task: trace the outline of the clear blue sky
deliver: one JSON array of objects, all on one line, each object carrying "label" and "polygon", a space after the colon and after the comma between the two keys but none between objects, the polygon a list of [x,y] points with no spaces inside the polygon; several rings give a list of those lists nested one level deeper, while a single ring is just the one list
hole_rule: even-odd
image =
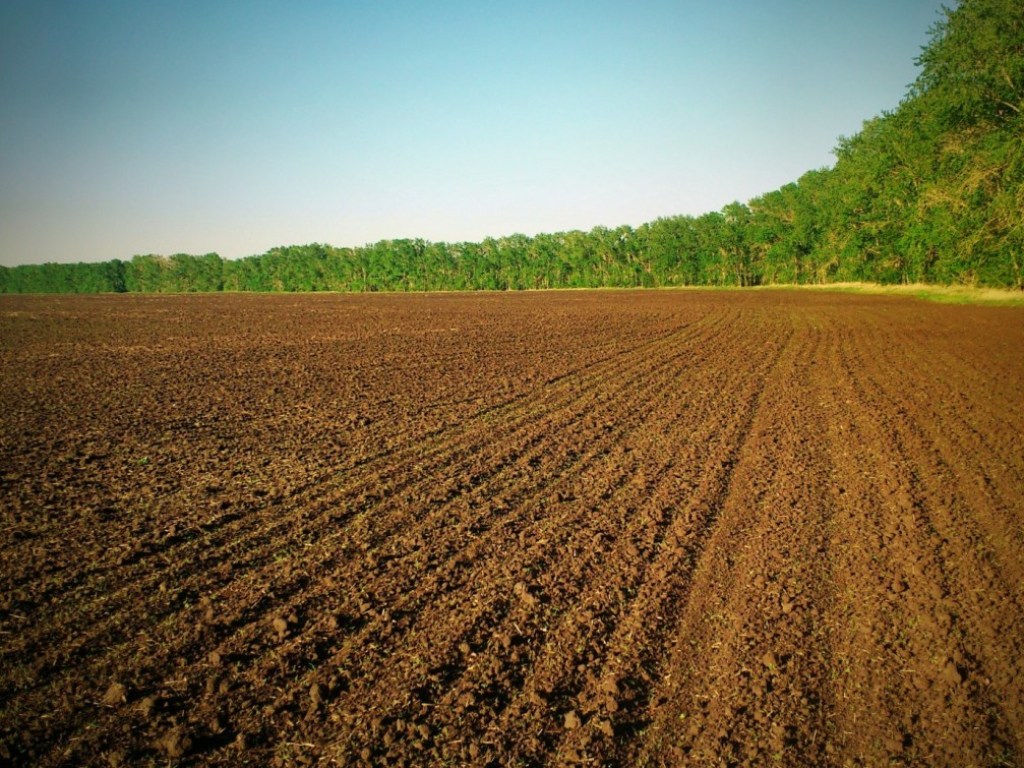
[{"label": "clear blue sky", "polygon": [[917,74],[914,62],[942,3],[938,0],[858,0],[530,1],[235,2],[210,0],[3,0],[0,11],[0,264],[127,259],[136,253],[217,252],[228,259],[262,252],[273,246],[319,241],[345,247],[401,236],[450,241],[641,223],[664,215],[699,214],[777,188],[813,168],[830,165],[837,136],[857,132],[863,120],[896,106]]}]

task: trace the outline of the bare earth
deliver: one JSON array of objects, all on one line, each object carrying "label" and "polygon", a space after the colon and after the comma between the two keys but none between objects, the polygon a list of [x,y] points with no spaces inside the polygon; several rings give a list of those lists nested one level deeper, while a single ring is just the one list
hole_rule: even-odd
[{"label": "bare earth", "polygon": [[0,762],[15,765],[774,765],[1024,765],[1024,309],[942,306],[900,298],[762,291],[758,292],[589,292],[496,295],[338,296],[0,297]]}]

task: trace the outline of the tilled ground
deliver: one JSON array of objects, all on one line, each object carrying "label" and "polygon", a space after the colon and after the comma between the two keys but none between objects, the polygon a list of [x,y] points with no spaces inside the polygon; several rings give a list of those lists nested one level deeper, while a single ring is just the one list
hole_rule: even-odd
[{"label": "tilled ground", "polygon": [[0,761],[16,765],[563,765],[1022,765],[1024,751],[1024,311],[942,306],[901,299],[768,291],[399,296],[3,297],[0,303]]}]

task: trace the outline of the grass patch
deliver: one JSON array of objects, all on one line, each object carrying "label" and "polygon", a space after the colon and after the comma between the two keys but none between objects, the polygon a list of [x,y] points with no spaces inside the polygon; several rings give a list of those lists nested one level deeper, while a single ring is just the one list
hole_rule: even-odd
[{"label": "grass patch", "polygon": [[763,286],[762,289],[798,289],[878,295],[907,296],[940,303],[1024,307],[1024,291],[1005,289],[917,284],[884,285],[872,283],[841,282],[828,284],[786,285]]}]

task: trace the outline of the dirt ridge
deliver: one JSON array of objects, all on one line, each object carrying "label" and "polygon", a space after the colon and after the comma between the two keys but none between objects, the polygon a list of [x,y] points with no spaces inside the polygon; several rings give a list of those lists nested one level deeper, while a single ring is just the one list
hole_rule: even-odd
[{"label": "dirt ridge", "polygon": [[788,292],[613,292],[557,294],[405,296],[0,297],[0,455],[0,761],[14,765],[771,765],[1016,765],[1024,753],[1024,455],[1019,449],[1024,422],[1024,312],[1018,309],[931,305],[899,298]]}]

